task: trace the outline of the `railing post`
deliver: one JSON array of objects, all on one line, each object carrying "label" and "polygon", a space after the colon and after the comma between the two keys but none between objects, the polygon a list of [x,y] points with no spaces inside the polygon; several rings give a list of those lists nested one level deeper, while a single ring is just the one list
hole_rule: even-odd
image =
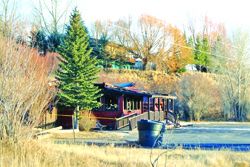
[{"label": "railing post", "polygon": [[162,110],[165,111],[165,99],[163,97],[162,101],[163,103],[162,107],[163,105]]},{"label": "railing post", "polygon": [[148,97],[148,120],[150,120],[150,97]]},{"label": "railing post", "polygon": [[166,110],[166,120],[167,122],[167,117],[169,110],[169,99],[167,99],[166,104],[167,105]]},{"label": "railing post", "polygon": [[160,111],[160,98],[158,96],[158,111]]},{"label": "railing post", "polygon": [[155,98],[153,98],[153,110],[155,113]]},{"label": "railing post", "polygon": [[172,99],[172,109],[175,119],[175,125],[177,122],[177,115],[175,111],[174,110],[174,99]]},{"label": "railing post", "polygon": [[115,125],[114,129],[117,130],[117,122],[118,122],[115,118]]}]

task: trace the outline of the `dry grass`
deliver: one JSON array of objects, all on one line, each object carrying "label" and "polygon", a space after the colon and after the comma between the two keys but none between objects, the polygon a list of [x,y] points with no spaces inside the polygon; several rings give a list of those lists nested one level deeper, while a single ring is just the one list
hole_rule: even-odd
[{"label": "dry grass", "polygon": [[[87,139],[97,139],[108,140],[110,139],[115,140],[113,139],[119,140],[123,138],[123,134],[121,133],[111,133],[113,132],[108,133],[102,132],[104,133],[100,132],[94,132],[80,131],[82,132],[75,133],[75,135],[76,138]],[[74,134],[73,133],[52,133],[54,134],[50,137],[53,139],[72,139],[74,136]]]},{"label": "dry grass", "polygon": [[[134,148],[116,148],[111,146],[99,147],[95,146],[73,145],[59,145],[35,141],[31,141],[17,145],[2,145],[0,152],[0,166],[20,166],[24,167],[29,166],[58,166],[62,167],[71,166],[85,166],[98,167],[109,166],[130,167],[135,166],[142,167],[150,166],[150,155],[151,151],[150,149]],[[219,167],[223,166],[230,167],[236,166],[245,167],[250,166],[250,153],[244,153],[225,151],[204,151],[198,150],[194,151],[180,150],[182,149],[172,150],[165,150],[155,149],[152,153],[152,161],[160,154],[165,151],[166,151],[159,160],[157,166],[161,167],[162,166],[208,166]]]}]

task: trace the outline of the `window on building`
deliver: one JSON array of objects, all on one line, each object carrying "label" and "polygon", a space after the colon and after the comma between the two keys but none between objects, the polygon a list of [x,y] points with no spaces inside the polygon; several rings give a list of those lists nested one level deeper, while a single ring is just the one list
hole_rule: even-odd
[{"label": "window on building", "polygon": [[106,111],[118,111],[118,97],[116,96],[109,95],[105,95],[104,98],[104,106]]},{"label": "window on building", "polygon": [[124,100],[124,109],[127,110],[139,110],[141,107],[141,100],[137,98],[129,97],[125,97]]}]

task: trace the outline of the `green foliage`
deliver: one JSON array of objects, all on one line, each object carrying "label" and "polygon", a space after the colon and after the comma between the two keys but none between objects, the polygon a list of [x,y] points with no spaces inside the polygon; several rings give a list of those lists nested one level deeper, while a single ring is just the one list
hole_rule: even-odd
[{"label": "green foliage", "polygon": [[207,38],[202,39],[201,40],[199,36],[198,36],[196,40],[195,46],[194,47],[195,51],[194,52],[194,56],[195,64],[198,65],[198,70],[201,71],[201,66],[205,67],[207,68],[210,64],[210,58],[209,60],[210,54],[210,48],[209,43]]},{"label": "green foliage", "polygon": [[49,34],[47,41],[48,46],[47,46],[49,51],[53,52],[57,52],[59,48],[60,45],[62,45],[63,39],[63,34],[61,34],[56,32],[54,33]]},{"label": "green foliage", "polygon": [[39,30],[35,30],[31,31],[30,41],[30,46],[38,49],[38,51],[44,54],[46,54],[47,51],[53,52],[57,52],[59,48],[60,45],[62,45],[63,39],[63,34],[57,33],[53,33],[47,34],[41,29]]},{"label": "green foliage", "polygon": [[90,47],[93,48],[91,55],[93,57],[97,58],[98,62],[98,67],[104,68],[102,67],[105,67],[105,69],[110,61],[109,56],[105,49],[105,48],[108,43],[108,39],[109,41],[108,37],[103,34],[104,35],[101,35],[100,39],[96,39],[92,38],[90,40]]},{"label": "green foliage", "polygon": [[38,49],[38,51],[43,53],[45,54],[48,48],[48,43],[47,41],[45,32],[41,30],[36,31],[35,29],[35,31],[31,31],[31,33],[30,40],[31,38],[30,46]]},{"label": "green foliage", "polygon": [[194,39],[191,37],[187,38],[185,38],[187,42],[188,46],[193,47],[194,47]]},{"label": "green foliage", "polygon": [[61,63],[57,72],[57,77],[59,81],[59,102],[66,106],[85,110],[89,110],[99,106],[99,104],[96,99],[100,97],[99,90],[94,84],[94,83],[97,78],[98,69],[96,66],[98,61],[94,58],[91,58],[90,55],[92,50],[89,46],[89,38],[86,27],[83,24],[79,11],[75,9],[72,14],[70,20],[70,25],[67,27],[67,31],[65,36],[64,41],[59,50],[61,56]]},{"label": "green foliage", "polygon": [[90,41],[90,45],[93,49],[92,53],[90,54],[93,56],[99,59],[105,59],[103,60],[107,59],[107,55],[108,56],[106,51],[105,50],[106,45],[108,44],[108,40],[107,36],[103,35],[99,38],[101,39],[91,39]]},{"label": "green foliage", "polygon": [[177,73],[182,73],[186,72],[186,69],[185,68],[181,68],[177,70]]}]

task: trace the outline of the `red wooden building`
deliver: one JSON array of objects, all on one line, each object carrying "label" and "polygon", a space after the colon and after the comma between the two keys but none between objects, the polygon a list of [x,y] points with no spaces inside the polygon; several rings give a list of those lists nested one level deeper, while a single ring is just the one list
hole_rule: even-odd
[{"label": "red wooden building", "polygon": [[[93,110],[92,112],[97,118],[100,122],[102,124],[107,125],[111,127],[113,127],[115,123],[115,119],[130,115],[136,115],[141,114],[145,111],[146,113],[143,101],[146,99],[150,98],[152,95],[148,93],[144,92],[139,92],[138,90],[134,90],[128,89],[129,88],[123,86],[113,85],[105,83],[100,83],[102,84],[96,84],[102,91],[100,92],[104,95],[98,100],[101,102],[102,106]],[[114,119],[109,119],[112,118]]]},{"label": "red wooden building", "polygon": [[[102,91],[100,92],[104,95],[98,99],[101,102],[102,106],[93,110],[92,112],[100,123],[108,126],[112,128],[117,129],[124,126],[129,125],[131,119],[142,114],[147,115],[142,118],[147,119],[161,120],[166,119],[167,111],[174,111],[174,101],[175,97],[166,95],[152,94],[135,89],[134,84],[132,83],[127,83],[117,84],[113,85],[105,83],[96,84]],[[120,123],[117,121],[124,122],[124,124],[118,124]],[[158,113],[158,117],[154,116]]]},{"label": "red wooden building", "polygon": [[[105,83],[94,84],[101,89],[102,97],[97,100],[101,103],[101,107],[93,109],[91,112],[96,118],[101,125],[104,125],[112,129],[119,129],[126,126],[133,124],[131,128],[132,129],[136,127],[136,121],[141,119],[164,120],[167,116],[167,112],[174,111],[173,106],[175,97],[166,95],[152,94],[142,91],[135,89],[135,84],[131,83],[111,84]],[[68,109],[64,108],[63,110],[59,109],[59,115],[58,119],[59,125],[61,125],[65,128],[72,128],[72,117],[68,116],[59,116],[62,115],[73,115],[73,109]]]}]

